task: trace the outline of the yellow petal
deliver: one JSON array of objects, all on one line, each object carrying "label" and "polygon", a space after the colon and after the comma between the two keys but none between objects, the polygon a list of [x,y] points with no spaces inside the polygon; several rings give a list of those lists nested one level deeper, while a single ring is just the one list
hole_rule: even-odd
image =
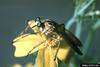
[{"label": "yellow petal", "polygon": [[48,48],[49,47],[45,48],[44,59],[44,66],[46,67],[50,67],[50,53],[48,49]]},{"label": "yellow petal", "polygon": [[[64,40],[63,39],[60,43],[60,46],[57,54],[57,58],[59,58],[59,60],[66,62],[64,63],[69,62],[69,60],[71,56],[72,52],[73,54],[71,47],[69,45],[71,44],[69,44]],[[56,47],[52,48],[53,52],[54,53],[56,53]]]},{"label": "yellow petal", "polygon": [[54,60],[55,56],[54,52],[51,47],[47,48],[49,49],[50,59],[50,67],[58,67],[58,63],[57,56],[55,62]]},{"label": "yellow petal", "polygon": [[47,47],[38,51],[38,53],[36,61],[36,66],[39,67],[56,67],[54,66],[58,67],[58,63],[56,58],[56,62],[55,64],[54,57],[54,53],[53,55],[51,47],[48,47],[47,45]]},{"label": "yellow petal", "polygon": [[[38,35],[35,35],[35,34],[24,34],[18,37],[13,40],[13,44],[15,46],[15,55],[16,57],[23,57],[23,56],[27,56],[27,54],[31,51],[30,55],[31,54],[37,51],[37,50],[39,50],[39,49],[44,48],[44,45],[43,44],[38,47],[37,45],[38,45],[43,42],[44,40],[43,38],[41,38],[41,36]],[[33,47],[36,47],[37,46],[38,48],[35,48],[33,49]],[[33,50],[32,49],[33,49]],[[32,50],[32,51],[31,50]]]},{"label": "yellow petal", "polygon": [[45,64],[44,61],[45,63],[44,57],[45,59],[44,53],[45,49],[40,49],[38,52],[38,54],[36,60],[36,67],[45,67],[44,64]]}]

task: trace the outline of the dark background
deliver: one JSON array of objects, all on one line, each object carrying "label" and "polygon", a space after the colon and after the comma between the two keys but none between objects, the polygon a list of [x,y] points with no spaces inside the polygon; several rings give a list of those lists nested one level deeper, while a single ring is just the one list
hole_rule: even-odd
[{"label": "dark background", "polygon": [[[14,63],[18,63],[23,65],[27,63],[28,62],[33,62],[35,59],[34,60],[32,56],[31,56],[27,58],[23,57],[25,58],[15,58],[14,56],[14,52],[15,48],[12,45],[12,40],[23,30],[24,30],[27,25],[27,22],[26,21],[30,19],[34,19],[35,17],[39,16],[43,19],[48,18],[55,20],[56,22],[63,23],[67,21],[71,18],[73,14],[74,8],[72,0],[0,0],[0,67],[9,67]],[[90,48],[89,51],[89,55],[91,55],[95,57],[96,59],[100,59],[99,56],[100,58],[99,50],[100,52],[100,30],[96,31],[96,32],[94,36],[93,44]],[[99,4],[100,0],[98,0],[97,7],[98,5],[97,9],[100,9]]]}]

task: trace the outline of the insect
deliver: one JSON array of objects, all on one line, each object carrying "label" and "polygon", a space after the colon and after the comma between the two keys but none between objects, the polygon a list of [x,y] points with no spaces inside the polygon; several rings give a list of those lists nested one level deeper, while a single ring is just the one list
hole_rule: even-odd
[{"label": "insect", "polygon": [[[34,34],[26,33],[28,34],[22,34],[13,40],[13,45],[14,45],[16,49],[15,52],[15,56],[17,57],[21,57],[29,55],[37,51],[38,51],[37,61],[37,66],[38,67],[47,67],[46,65],[44,66],[43,64],[40,66],[38,66],[40,63],[41,65],[43,59],[41,59],[41,56],[45,56],[45,54],[48,58],[49,56],[51,66],[49,67],[57,67],[57,59],[58,59],[65,62],[66,63],[69,58],[73,53],[74,52],[75,52],[80,55],[82,55],[82,53],[79,48],[80,46],[81,48],[82,44],[78,38],[68,30],[65,29],[65,25],[63,24],[59,24],[52,20],[48,19],[42,20],[38,17],[34,20],[32,20],[28,22],[29,27],[34,31]],[[46,57],[45,60],[45,62],[48,61]],[[47,55],[48,53],[48,57]]]}]

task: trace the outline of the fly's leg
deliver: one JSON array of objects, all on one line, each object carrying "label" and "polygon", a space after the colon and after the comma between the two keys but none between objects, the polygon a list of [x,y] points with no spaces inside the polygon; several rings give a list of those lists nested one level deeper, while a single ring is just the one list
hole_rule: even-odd
[{"label": "fly's leg", "polygon": [[56,52],[54,56],[54,61],[55,67],[57,67],[56,62],[56,60],[58,52],[60,46],[60,42],[59,41],[56,49]]},{"label": "fly's leg", "polygon": [[33,47],[28,53],[26,57],[29,56],[29,55],[34,49],[35,48],[46,42],[46,40],[42,42]]},{"label": "fly's leg", "polygon": [[25,31],[22,31],[19,35],[19,36],[23,34],[27,31],[30,26],[29,25],[23,30]]}]

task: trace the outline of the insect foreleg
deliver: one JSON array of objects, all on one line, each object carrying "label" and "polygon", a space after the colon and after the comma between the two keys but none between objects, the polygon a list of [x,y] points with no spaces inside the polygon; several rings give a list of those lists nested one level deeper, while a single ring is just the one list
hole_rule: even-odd
[{"label": "insect foreleg", "polygon": [[40,43],[36,45],[28,52],[27,56],[29,56],[32,51],[37,47],[41,45],[47,41],[45,40]]},{"label": "insect foreleg", "polygon": [[60,42],[59,41],[56,49],[56,51],[54,57],[54,59],[55,67],[57,67],[56,62],[58,51],[60,46]]},{"label": "insect foreleg", "polygon": [[23,34],[27,31],[30,26],[29,25],[23,30],[25,31],[22,31],[19,35],[19,36]]}]

